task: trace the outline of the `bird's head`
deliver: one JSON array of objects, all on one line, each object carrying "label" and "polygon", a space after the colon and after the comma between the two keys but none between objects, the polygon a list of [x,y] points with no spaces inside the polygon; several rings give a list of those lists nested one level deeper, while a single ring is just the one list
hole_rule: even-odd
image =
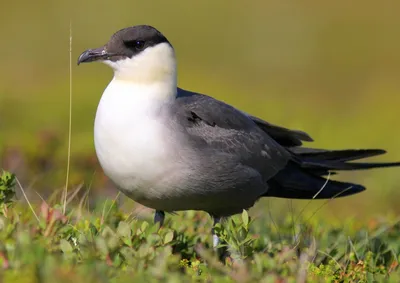
[{"label": "bird's head", "polygon": [[130,81],[137,83],[148,83],[171,80],[176,80],[176,63],[174,51],[172,46],[163,34],[153,27],[145,25],[140,25],[123,29],[115,33],[105,45],[99,48],[89,49],[83,52],[78,59],[78,64],[99,61],[111,66],[114,71],[115,79]]}]

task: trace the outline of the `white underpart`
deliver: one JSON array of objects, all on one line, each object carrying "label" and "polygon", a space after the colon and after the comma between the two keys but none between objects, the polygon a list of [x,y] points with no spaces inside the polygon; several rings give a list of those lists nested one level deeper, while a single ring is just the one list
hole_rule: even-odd
[{"label": "white underpart", "polygon": [[169,146],[173,143],[168,141],[168,132],[160,116],[160,109],[175,97],[177,88],[176,81],[176,66],[173,48],[165,42],[146,49],[141,53],[129,59],[120,60],[116,62],[106,61],[114,70],[114,77],[104,92],[97,110],[95,122],[95,145],[97,156],[106,175],[114,181],[124,193],[126,193],[136,201],[147,197],[153,185],[173,170],[171,161],[175,152]]}]

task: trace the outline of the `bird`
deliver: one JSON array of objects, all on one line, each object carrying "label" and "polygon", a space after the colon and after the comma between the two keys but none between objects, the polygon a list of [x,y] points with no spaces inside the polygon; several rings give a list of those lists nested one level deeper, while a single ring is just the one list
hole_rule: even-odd
[{"label": "bird", "polygon": [[[96,113],[94,125],[94,145],[99,162],[104,172],[121,192],[138,203],[155,210],[154,222],[163,225],[165,214],[185,210],[198,210],[207,212],[214,221],[214,225],[227,218],[250,208],[261,198],[268,197],[299,199],[327,199],[352,195],[364,191],[365,187],[358,184],[327,179],[339,171],[399,166],[400,162],[373,163],[353,161],[386,153],[381,149],[357,149],[333,150],[305,147],[302,143],[314,141],[306,132],[290,129],[269,123],[210,96],[180,88],[177,83],[177,67],[175,51],[172,45],[160,31],[150,25],[138,25],[122,29],[113,34],[107,43],[101,47],[84,51],[79,57],[77,63],[102,62],[112,68],[114,76],[102,94]],[[212,229],[214,248],[220,243],[219,239]]]}]

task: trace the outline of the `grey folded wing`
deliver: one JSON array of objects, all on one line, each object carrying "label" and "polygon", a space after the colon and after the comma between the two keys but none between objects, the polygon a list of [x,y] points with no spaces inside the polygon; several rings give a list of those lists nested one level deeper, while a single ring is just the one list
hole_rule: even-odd
[{"label": "grey folded wing", "polygon": [[213,149],[216,154],[221,153],[228,155],[230,159],[234,159],[238,163],[249,167],[259,172],[263,179],[266,181],[282,170],[291,158],[291,154],[258,125],[250,116],[229,105],[208,96],[178,89],[178,96],[176,100],[176,108],[179,113],[179,117],[180,122],[185,128],[189,135],[193,136],[199,142],[204,142],[208,147]]}]

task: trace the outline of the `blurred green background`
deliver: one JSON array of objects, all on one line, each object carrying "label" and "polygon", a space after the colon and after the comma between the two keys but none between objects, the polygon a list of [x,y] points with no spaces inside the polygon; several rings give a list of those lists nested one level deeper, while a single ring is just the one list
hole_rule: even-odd
[{"label": "blurred green background", "polygon": [[[315,140],[312,146],[337,149],[346,148],[384,148],[390,153],[374,160],[381,161],[400,160],[400,137],[398,133],[400,93],[400,1],[305,1],[301,3],[278,1],[159,1],[155,2],[133,1],[3,1],[0,10],[1,51],[0,78],[0,152],[1,167],[15,172],[33,199],[37,198],[35,190],[45,197],[64,186],[66,172],[69,110],[69,56],[70,22],[72,26],[72,67],[73,79],[71,188],[83,183],[93,191],[93,195],[115,195],[115,190],[102,174],[95,157],[93,143],[93,122],[97,104],[103,90],[112,77],[112,71],[104,65],[92,64],[76,67],[76,59],[83,50],[103,45],[113,33],[122,28],[138,24],[151,24],[165,34],[175,48],[178,60],[178,80],[181,87],[209,94],[270,122],[308,132]],[[367,220],[369,216],[400,213],[400,169],[391,169],[341,174],[340,178],[364,183],[369,190],[359,195],[330,202],[318,213],[339,221],[345,216]],[[287,200],[263,200],[257,206],[260,211],[265,207],[272,207],[273,211],[290,213]],[[296,207],[303,207],[305,202],[294,201]],[[317,202],[311,212],[322,203]]]}]

